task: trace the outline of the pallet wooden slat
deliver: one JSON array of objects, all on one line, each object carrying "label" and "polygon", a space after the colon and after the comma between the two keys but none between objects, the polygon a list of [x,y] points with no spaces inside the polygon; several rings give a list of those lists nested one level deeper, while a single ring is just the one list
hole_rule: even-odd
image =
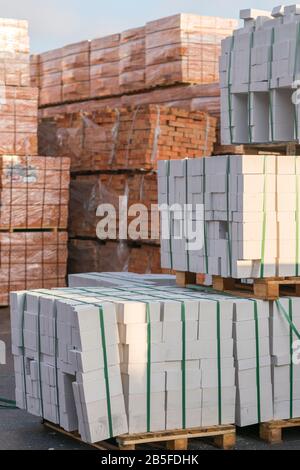
[{"label": "pallet wooden slat", "polygon": [[[213,438],[213,445],[224,450],[228,450],[233,449],[236,443],[236,428],[232,425],[221,425],[219,426],[215,426],[200,428],[181,430],[154,432],[132,435],[126,435],[120,436],[116,439],[117,445],[114,445],[108,442],[102,442],[88,445],[99,450],[127,450],[125,451],[135,450],[137,445],[142,445],[160,443],[165,443],[168,450],[188,450],[188,443],[190,439],[205,438]],[[43,424],[54,431],[83,443],[78,432],[68,432],[58,426],[47,421],[43,421]]]},{"label": "pallet wooden slat", "polygon": [[283,420],[267,422],[260,425],[260,438],[270,444],[280,444],[282,441],[282,433],[284,429],[300,427],[300,418],[294,418],[296,419]]},{"label": "pallet wooden slat", "polygon": [[[219,276],[213,276],[213,288],[216,290],[238,296],[246,297],[252,296],[258,299],[267,300],[277,300],[281,296],[287,295],[300,296],[300,277],[278,278],[254,279],[252,284],[244,284],[239,280],[228,278],[223,278]],[[290,288],[290,291],[285,288]]]}]

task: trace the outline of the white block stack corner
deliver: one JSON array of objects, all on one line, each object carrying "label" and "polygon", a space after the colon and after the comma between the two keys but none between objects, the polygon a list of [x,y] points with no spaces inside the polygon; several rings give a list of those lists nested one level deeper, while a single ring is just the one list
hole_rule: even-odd
[{"label": "white block stack corner", "polygon": [[240,11],[240,17],[244,22],[244,26],[234,31],[233,35],[222,41],[222,53],[220,61],[221,103],[221,138],[222,144],[232,144],[263,143],[299,141],[300,136],[299,117],[299,94],[300,64],[299,60],[300,36],[300,5],[291,5],[275,7],[272,12],[249,9]]},{"label": "white block stack corner", "polygon": [[128,431],[120,373],[119,342],[115,304],[106,302],[98,305],[93,302],[87,303],[83,295],[72,296],[63,290],[56,296],[54,291],[44,291],[44,293],[30,292],[11,293],[12,351],[14,356],[16,377],[16,396],[17,406],[60,426],[70,432],[78,429],[83,441],[90,443],[103,440],[116,435],[124,434]]},{"label": "white block stack corner", "polygon": [[237,407],[236,424],[239,426],[247,426],[258,423],[273,420],[273,410],[271,368],[270,342],[269,333],[269,306],[268,302],[241,299],[235,303],[233,330],[235,354],[236,377],[237,389]]},{"label": "white block stack corner", "polygon": [[299,354],[300,346],[298,333],[300,329],[300,298],[286,298],[272,304],[271,309],[271,337],[272,373],[274,400],[274,419],[286,419],[295,418],[300,416],[300,367]]},{"label": "white block stack corner", "polygon": [[161,211],[162,215],[161,264],[163,268],[239,279],[272,277],[298,276],[300,272],[299,228],[299,195],[300,159],[296,156],[254,155],[230,155],[197,159],[189,159],[173,161],[160,161],[158,168],[158,182],[159,204],[164,206]]}]

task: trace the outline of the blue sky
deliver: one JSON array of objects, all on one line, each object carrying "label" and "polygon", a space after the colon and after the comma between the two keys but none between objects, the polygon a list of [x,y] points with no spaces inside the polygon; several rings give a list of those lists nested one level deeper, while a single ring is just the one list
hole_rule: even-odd
[{"label": "blue sky", "polygon": [[119,32],[131,27],[140,26],[153,19],[181,12],[237,18],[240,9],[249,7],[269,10],[278,3],[268,0],[211,0],[207,1],[199,0],[0,0],[0,17],[16,18],[30,20],[31,52],[40,52],[62,46],[69,43],[85,39],[90,39],[112,33]]}]

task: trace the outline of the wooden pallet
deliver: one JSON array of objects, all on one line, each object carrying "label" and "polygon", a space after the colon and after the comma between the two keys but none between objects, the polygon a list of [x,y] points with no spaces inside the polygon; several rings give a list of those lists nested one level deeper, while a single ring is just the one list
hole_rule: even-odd
[{"label": "wooden pallet", "polygon": [[[212,288],[217,291],[238,297],[249,298],[255,298],[265,300],[276,300],[283,296],[300,296],[300,277],[297,277],[253,279],[253,283],[247,284],[238,279],[229,278],[225,278],[218,276],[212,276],[213,280]],[[187,272],[176,272],[176,282],[178,286],[183,287],[190,285],[199,285],[196,274]]]},{"label": "wooden pallet", "polygon": [[[135,450],[137,445],[154,445],[159,446],[165,443],[168,450],[187,450],[189,440],[199,438],[212,438],[214,446],[224,450],[229,450],[234,448],[236,443],[236,428],[232,425],[222,425],[218,426],[214,426],[191,429],[183,430],[165,431],[131,435],[123,435],[116,438],[116,445],[106,441],[89,445],[99,450],[117,450],[130,451]],[[74,432],[70,433],[51,423],[44,421],[43,424],[49,428],[57,432],[83,443],[78,433]]]},{"label": "wooden pallet", "polygon": [[285,295],[296,296],[300,296],[300,277],[280,278],[276,278],[254,279],[252,284],[246,284],[238,280],[230,278],[224,278],[217,276],[213,276],[213,289],[236,296],[243,297],[253,297],[257,299],[268,300],[276,300]]},{"label": "wooden pallet", "polygon": [[296,419],[283,420],[267,422],[260,425],[260,438],[270,444],[279,444],[283,441],[282,437],[282,433],[283,429],[298,427],[300,427],[300,418],[294,418]]}]

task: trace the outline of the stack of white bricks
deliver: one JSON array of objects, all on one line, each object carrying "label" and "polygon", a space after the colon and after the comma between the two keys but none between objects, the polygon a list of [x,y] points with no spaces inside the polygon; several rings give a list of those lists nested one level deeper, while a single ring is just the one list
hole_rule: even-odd
[{"label": "stack of white bricks", "polygon": [[300,74],[299,52],[300,42],[300,5],[291,5],[275,7],[272,12],[249,9],[240,11],[240,17],[244,22],[244,26],[234,31],[233,35],[222,41],[222,53],[220,61],[222,144],[252,143],[265,143],[299,141],[300,136],[299,117],[299,102],[298,93]]},{"label": "stack of white bricks", "polygon": [[78,430],[83,440],[87,442],[96,442],[126,433],[169,430],[184,428],[233,423],[235,419],[235,386],[232,330],[233,302],[227,299],[201,296],[197,293],[172,287],[137,287],[116,289],[102,288],[81,288],[20,292],[12,294],[11,307],[13,353],[15,362],[17,406],[61,426],[68,431]]},{"label": "stack of white bricks", "polygon": [[[159,162],[158,179],[159,203],[169,205],[162,212],[162,222],[161,259],[163,268],[234,278],[257,278],[279,276],[299,276],[299,178],[300,174],[299,157],[267,155],[244,156],[227,156]],[[183,210],[188,203],[186,215]],[[186,229],[190,223],[191,229]]]},{"label": "stack of white bricks", "polygon": [[[127,432],[127,421],[124,404],[120,371],[119,342],[115,304],[104,303],[98,306],[92,301],[86,303],[83,293],[76,296],[60,290],[57,297],[54,291],[44,291],[44,293],[31,292],[12,294],[11,301],[12,341],[15,366],[17,406],[36,416],[40,416],[53,423],[58,424],[68,431],[79,430],[83,440],[87,442],[94,442]],[[107,402],[108,395],[111,400]]]},{"label": "stack of white bricks", "polygon": [[[273,367],[272,368],[274,395],[274,419],[288,419],[300,416],[300,377],[299,354],[299,337],[296,332],[300,330],[300,299],[296,298],[290,298],[288,299],[281,299],[280,302],[275,302],[271,304],[271,315],[270,319],[271,331],[271,350]],[[290,325],[287,319],[288,317],[290,321]]]},{"label": "stack of white bricks", "polygon": [[237,392],[237,407],[236,424],[240,426],[246,426],[262,422],[273,420],[272,388],[271,373],[271,363],[269,329],[269,307],[268,302],[241,299],[235,301],[235,307],[233,327]]},{"label": "stack of white bricks", "polygon": [[271,302],[222,296],[199,290],[174,287],[134,286],[118,288],[75,288],[12,293],[11,310],[13,351],[15,366],[17,406],[58,425],[69,431],[78,431],[85,442],[96,442],[126,433],[139,433],[224,424],[235,424],[242,427],[275,419],[286,419],[300,416],[299,402],[300,364],[296,360],[299,356],[300,299],[286,298]]}]

